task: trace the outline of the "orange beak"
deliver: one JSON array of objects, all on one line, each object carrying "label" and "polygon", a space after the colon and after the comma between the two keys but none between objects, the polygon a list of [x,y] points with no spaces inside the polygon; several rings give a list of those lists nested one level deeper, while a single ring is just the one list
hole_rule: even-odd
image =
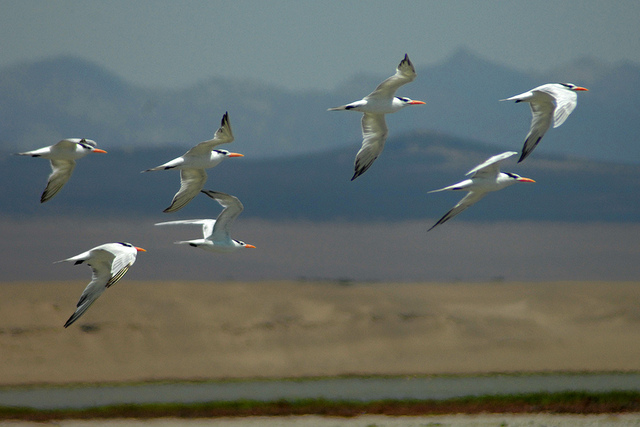
[{"label": "orange beak", "polygon": [[408,103],[411,105],[415,105],[426,104],[425,102],[421,101],[414,100]]},{"label": "orange beak", "polygon": [[572,89],[575,91],[588,91],[588,89],[583,87],[576,87]]},{"label": "orange beak", "polygon": [[535,182],[533,179],[521,177],[522,178],[518,178],[517,181],[524,182],[536,183]]},{"label": "orange beak", "polygon": [[248,248],[256,248],[256,246],[249,244],[245,244],[245,247]]},{"label": "orange beak", "polygon": [[138,247],[133,246],[135,247],[134,248],[138,251],[146,252],[146,250],[142,248]]},{"label": "orange beak", "polygon": [[244,155],[239,153],[229,153],[227,157],[244,157]]},{"label": "orange beak", "polygon": [[106,153],[104,154],[108,153],[104,150],[96,148],[95,147],[92,151],[92,152],[97,153]]}]

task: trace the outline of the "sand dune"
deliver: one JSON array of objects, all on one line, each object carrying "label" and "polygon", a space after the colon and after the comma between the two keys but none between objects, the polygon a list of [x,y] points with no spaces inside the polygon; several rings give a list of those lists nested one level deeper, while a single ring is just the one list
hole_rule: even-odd
[{"label": "sand dune", "polygon": [[194,282],[138,282],[125,279],[107,291],[78,322],[65,330],[62,326],[71,313],[86,282],[5,283],[0,286],[0,384],[130,381],[157,379],[204,379],[237,377],[285,377],[351,374],[430,374],[529,371],[617,371],[640,370],[640,283],[572,282],[535,283],[373,284],[348,284],[336,282],[234,282],[216,283]]}]

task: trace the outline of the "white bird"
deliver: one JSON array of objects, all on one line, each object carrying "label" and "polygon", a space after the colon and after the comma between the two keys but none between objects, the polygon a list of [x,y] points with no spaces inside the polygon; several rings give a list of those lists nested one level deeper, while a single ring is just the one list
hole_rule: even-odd
[{"label": "white bird", "polygon": [[363,139],[362,146],[356,155],[355,164],[355,173],[351,179],[352,181],[365,172],[375,161],[382,151],[388,134],[388,130],[385,119],[385,114],[393,113],[409,105],[425,104],[425,102],[408,99],[410,98],[394,96],[398,88],[416,79],[416,73],[413,65],[406,54],[398,66],[395,74],[384,81],[371,93],[361,100],[342,106],[328,109],[328,111],[351,110],[364,113],[361,121]]},{"label": "white bird", "polygon": [[202,190],[203,193],[217,201],[224,209],[218,216],[216,220],[210,219],[203,219],[183,220],[164,222],[155,224],[155,225],[162,225],[191,224],[202,225],[203,239],[174,242],[177,244],[186,244],[213,252],[224,253],[233,252],[241,248],[255,248],[255,246],[235,239],[231,239],[230,234],[231,226],[236,218],[240,215],[244,208],[238,198],[225,193],[206,190]]},{"label": "white bird", "polygon": [[75,322],[97,299],[106,289],[119,281],[127,272],[130,267],[134,264],[136,257],[138,251],[145,251],[145,249],[133,246],[129,243],[118,242],[104,244],[73,257],[56,262],[74,262],[75,266],[84,262],[92,268],[92,277],[91,281],[84,290],[77,304],[77,308],[64,325],[65,328]]},{"label": "white bird", "polygon": [[106,151],[101,149],[96,148],[97,144],[92,140],[76,138],[69,138],[60,141],[53,145],[34,150],[15,154],[23,156],[40,157],[50,160],[52,171],[48,179],[47,185],[41,196],[41,203],[46,202],[58,193],[70,178],[76,165],[75,160],[79,159],[92,152],[97,153],[106,153]]},{"label": "white bird", "polygon": [[193,147],[181,156],[166,163],[142,172],[172,169],[180,169],[181,187],[172,200],[171,205],[164,210],[166,213],[178,211],[191,201],[202,189],[207,179],[207,175],[205,169],[214,167],[227,157],[243,157],[242,154],[230,152],[226,150],[214,149],[218,145],[232,142],[234,139],[228,117],[228,113],[225,113],[221,121],[221,125],[214,135],[213,139],[202,142]]},{"label": "white bird", "polygon": [[489,158],[483,163],[470,170],[466,175],[472,175],[471,178],[441,189],[431,191],[428,193],[438,192],[447,190],[462,191],[468,191],[468,194],[463,198],[434,225],[426,231],[428,231],[454,217],[480,200],[490,192],[500,190],[517,182],[535,182],[534,180],[522,177],[516,174],[507,172],[500,172],[499,166],[500,162],[518,153],[517,152],[509,151]]},{"label": "white bird", "polygon": [[530,103],[532,115],[531,127],[525,141],[520,158],[517,162],[522,162],[535,148],[552,124],[554,128],[559,127],[567,118],[575,108],[577,104],[577,95],[576,91],[588,91],[588,89],[569,83],[551,83],[534,88],[529,91],[500,101],[505,101],[526,102]]}]

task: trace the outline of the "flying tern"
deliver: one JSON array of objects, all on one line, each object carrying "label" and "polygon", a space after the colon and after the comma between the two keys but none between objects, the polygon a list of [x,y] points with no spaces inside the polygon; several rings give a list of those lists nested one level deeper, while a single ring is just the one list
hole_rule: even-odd
[{"label": "flying tern", "polygon": [[489,158],[483,163],[470,170],[466,175],[471,175],[471,178],[465,180],[450,186],[428,192],[430,193],[448,190],[459,191],[466,191],[469,193],[463,198],[435,224],[426,231],[430,231],[438,225],[442,224],[460,213],[480,200],[490,192],[500,190],[517,182],[535,182],[534,180],[522,177],[516,174],[507,172],[500,172],[499,165],[502,161],[518,153],[517,152],[509,151]]},{"label": "flying tern", "polygon": [[191,201],[202,189],[207,179],[207,175],[205,169],[214,167],[227,157],[243,157],[242,154],[230,152],[226,150],[219,149],[215,149],[216,146],[223,144],[232,142],[234,138],[228,118],[228,113],[225,113],[221,121],[221,125],[211,140],[205,141],[198,144],[179,157],[159,166],[144,171],[142,172],[173,169],[180,169],[181,185],[179,190],[175,195],[170,206],[163,211],[167,213],[178,211]]},{"label": "flying tern", "polygon": [[186,244],[209,251],[221,253],[233,252],[241,248],[255,248],[255,246],[238,240],[232,239],[230,235],[231,226],[236,218],[240,215],[244,208],[238,198],[225,193],[206,190],[202,190],[203,193],[215,200],[224,207],[223,211],[219,214],[216,220],[212,219],[204,219],[182,220],[157,223],[156,225],[164,225],[191,224],[202,225],[203,239],[174,242],[177,244]]},{"label": "flying tern", "polygon": [[356,155],[355,164],[355,173],[351,179],[352,181],[365,172],[375,161],[382,151],[388,134],[388,130],[385,119],[385,114],[393,113],[409,105],[426,104],[422,101],[418,101],[403,97],[395,96],[397,89],[415,79],[416,73],[413,65],[406,54],[398,66],[395,74],[384,81],[371,93],[361,100],[337,107],[328,109],[328,111],[351,110],[363,113],[361,124],[363,139],[362,146]]},{"label": "flying tern", "polygon": [[134,264],[136,257],[138,251],[145,251],[145,249],[134,246],[129,243],[118,242],[104,244],[73,257],[56,262],[74,262],[75,265],[85,263],[92,268],[92,278],[90,283],[86,287],[81,295],[75,311],[63,326],[66,328],[76,321],[97,299],[106,289],[119,281],[127,272],[130,267]]},{"label": "flying tern", "polygon": [[58,193],[70,178],[76,165],[75,160],[79,159],[90,153],[106,153],[106,151],[101,149],[96,148],[97,145],[95,141],[83,138],[69,138],[60,141],[53,145],[34,150],[15,154],[23,156],[40,157],[50,160],[52,171],[48,179],[47,185],[41,196],[40,202],[43,203],[49,200]]},{"label": "flying tern", "polygon": [[576,91],[588,91],[588,89],[569,83],[552,83],[540,86],[530,90],[530,91],[501,100],[502,101],[529,102],[532,114],[531,126],[525,141],[520,158],[517,162],[522,162],[535,148],[552,124],[554,128],[560,127],[575,108],[577,104],[577,95]]}]

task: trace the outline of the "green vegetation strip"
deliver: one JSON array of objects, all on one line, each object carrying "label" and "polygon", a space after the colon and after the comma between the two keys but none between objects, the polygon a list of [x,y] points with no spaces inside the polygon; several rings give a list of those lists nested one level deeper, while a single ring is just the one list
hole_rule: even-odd
[{"label": "green vegetation strip", "polygon": [[152,418],[170,417],[179,418],[202,418],[225,417],[304,415],[309,414],[344,417],[352,417],[365,414],[372,414],[396,416],[405,415],[428,415],[462,413],[467,414],[490,413],[553,413],[576,414],[619,413],[640,412],[640,392],[630,391],[616,391],[600,393],[582,392],[541,393],[456,398],[443,400],[385,400],[368,402],[309,399],[290,401],[283,400],[270,402],[251,401],[217,402],[186,404],[158,404],[118,405],[84,409],[40,410],[24,408],[0,407],[0,420],[19,420],[44,421],[65,419]]}]

